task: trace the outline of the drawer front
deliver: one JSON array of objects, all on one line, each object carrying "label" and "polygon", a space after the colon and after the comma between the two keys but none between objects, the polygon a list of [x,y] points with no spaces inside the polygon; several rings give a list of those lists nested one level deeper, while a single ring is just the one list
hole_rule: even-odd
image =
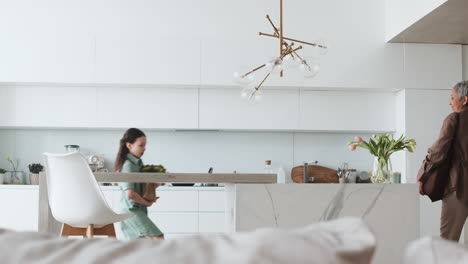
[{"label": "drawer front", "polygon": [[159,212],[174,212],[178,211],[187,212],[194,212],[198,211],[198,191],[157,191],[157,196],[160,197],[157,202],[147,209],[150,211]]},{"label": "drawer front", "polygon": [[202,232],[210,233],[214,232],[217,233],[224,232],[225,230],[225,213],[204,213],[200,212],[199,215],[199,232],[204,233]]},{"label": "drawer front", "polygon": [[193,233],[198,232],[198,213],[194,212],[150,212],[149,215],[150,218],[163,233]]},{"label": "drawer front", "polygon": [[38,231],[38,200],[39,194],[38,189],[33,190],[23,189],[13,189],[9,190],[3,188],[0,192],[0,228],[4,228],[19,231]]},{"label": "drawer front", "polygon": [[225,210],[225,195],[224,191],[199,191],[199,211],[204,212],[224,212]]}]

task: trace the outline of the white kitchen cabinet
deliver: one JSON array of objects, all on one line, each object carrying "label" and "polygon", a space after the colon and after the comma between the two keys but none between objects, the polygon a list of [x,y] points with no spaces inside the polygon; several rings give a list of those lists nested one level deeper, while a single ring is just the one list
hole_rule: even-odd
[{"label": "white kitchen cabinet", "polygon": [[147,212],[150,218],[160,229],[164,233],[198,233],[198,212]]},{"label": "white kitchen cabinet", "polygon": [[0,208],[1,215],[0,218],[0,228],[4,228],[19,231],[38,231],[38,211],[39,191],[36,186],[28,186],[0,185]]},{"label": "white kitchen cabinet", "polygon": [[[148,208],[148,214],[150,218],[161,230],[167,238],[170,238],[202,232],[217,233],[225,232],[225,211],[224,188],[220,187],[166,187],[164,186],[157,189],[157,195],[161,197],[154,205]],[[103,193],[109,205],[115,210],[119,208],[121,193],[120,188],[111,186],[112,187],[102,187]],[[123,238],[120,229],[119,224],[116,224],[116,231],[118,238]]]},{"label": "white kitchen cabinet", "polygon": [[202,212],[224,212],[226,204],[225,203],[225,195],[224,191],[199,191],[199,211]]},{"label": "white kitchen cabinet", "polygon": [[301,91],[300,102],[299,126],[301,130],[330,131],[395,131],[395,109],[396,95],[392,92],[354,92],[332,91]]},{"label": "white kitchen cabinet", "polygon": [[199,215],[199,227],[198,232],[203,233],[221,233],[225,231],[225,213],[223,212],[200,212]]},{"label": "white kitchen cabinet", "polygon": [[[86,83],[93,82],[94,72],[94,39],[93,35],[86,32],[79,32],[70,28],[54,29],[41,28],[36,30],[32,29],[30,25],[23,25],[31,30],[26,30],[22,29],[2,31],[2,41],[0,41],[0,56],[1,60],[0,67],[0,82],[19,82],[48,83]],[[17,27],[16,23],[10,23],[13,27]]]},{"label": "white kitchen cabinet", "polygon": [[298,126],[298,90],[292,90],[287,91],[262,88],[263,97],[261,103],[257,104],[251,104],[241,98],[240,94],[241,88],[237,89],[200,89],[200,106],[199,123],[200,129],[239,129],[252,130],[256,129],[260,130],[277,129],[296,129]]},{"label": "white kitchen cabinet", "polygon": [[157,84],[200,85],[200,41],[194,38],[174,37],[166,37],[162,38],[157,32],[138,29],[129,31],[123,29],[116,32],[109,31],[97,33],[96,55],[96,74],[98,83],[141,84]]},{"label": "white kitchen cabinet", "polygon": [[15,92],[13,87],[8,87],[4,86],[6,87],[0,87],[0,97],[2,101],[1,100],[0,107],[0,127],[9,126],[13,126],[15,122]]},{"label": "white kitchen cabinet", "polygon": [[174,190],[176,191],[164,190],[164,191],[157,189],[157,195],[161,198],[154,204],[147,211],[162,212],[175,212],[179,211],[190,212],[198,212],[198,191],[182,191]]},{"label": "white kitchen cabinet", "polygon": [[158,128],[189,128],[193,129],[198,127],[198,93],[197,89],[170,88],[110,88],[98,87],[97,106],[98,127],[121,127]]},{"label": "white kitchen cabinet", "polygon": [[96,124],[96,88],[90,87],[47,87],[23,86],[21,87],[15,87],[15,125],[22,127],[94,127]]},{"label": "white kitchen cabinet", "polygon": [[[162,187],[158,190],[158,194],[161,198],[157,203],[148,209],[148,214],[150,218],[169,238],[183,235],[187,235],[202,232],[223,232],[225,220],[224,205],[224,193],[223,188],[215,187]],[[0,210],[2,213],[0,219],[0,228],[4,228],[21,231],[38,231],[38,185],[0,185],[0,200],[3,201],[0,205]],[[119,188],[114,186],[100,186],[107,203],[114,211],[118,212],[120,205],[121,192]],[[116,225],[116,231],[118,238],[123,238],[118,222]]]}]

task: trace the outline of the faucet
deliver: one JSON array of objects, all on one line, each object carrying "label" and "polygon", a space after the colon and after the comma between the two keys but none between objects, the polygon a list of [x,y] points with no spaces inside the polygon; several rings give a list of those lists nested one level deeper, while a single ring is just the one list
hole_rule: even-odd
[{"label": "faucet", "polygon": [[319,162],[317,161],[307,161],[303,162],[304,166],[303,175],[303,179],[304,183],[314,182],[314,177],[308,177],[308,167],[309,163],[313,163],[311,164],[315,165]]}]

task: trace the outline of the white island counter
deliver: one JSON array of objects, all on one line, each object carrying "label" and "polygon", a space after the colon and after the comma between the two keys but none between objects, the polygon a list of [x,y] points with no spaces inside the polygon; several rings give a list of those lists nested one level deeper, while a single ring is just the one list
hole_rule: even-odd
[{"label": "white island counter", "polygon": [[[234,174],[230,173],[222,174],[218,173],[214,174],[202,173],[95,173],[96,180],[99,182],[142,182],[165,183],[223,183],[227,189],[233,189],[233,187],[227,187],[239,183],[247,183],[251,184],[262,183],[276,183],[276,174]],[[39,216],[38,229],[42,232],[59,233],[61,225],[52,216],[49,206],[46,173],[40,173],[39,200]],[[231,208],[234,202],[231,192],[225,192],[225,208]],[[232,224],[231,222],[233,210],[225,209],[226,221],[225,226],[229,228]]]}]

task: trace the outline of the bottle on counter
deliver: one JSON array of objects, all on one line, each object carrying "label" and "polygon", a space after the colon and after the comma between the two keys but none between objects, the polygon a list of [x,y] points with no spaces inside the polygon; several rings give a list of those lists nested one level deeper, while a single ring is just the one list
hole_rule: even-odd
[{"label": "bottle on counter", "polygon": [[285,184],[286,182],[286,172],[283,166],[281,165],[280,165],[278,170],[277,173],[277,183],[280,184]]},{"label": "bottle on counter", "polygon": [[270,174],[274,174],[276,173],[273,169],[271,164],[271,160],[265,160],[264,173]]}]

